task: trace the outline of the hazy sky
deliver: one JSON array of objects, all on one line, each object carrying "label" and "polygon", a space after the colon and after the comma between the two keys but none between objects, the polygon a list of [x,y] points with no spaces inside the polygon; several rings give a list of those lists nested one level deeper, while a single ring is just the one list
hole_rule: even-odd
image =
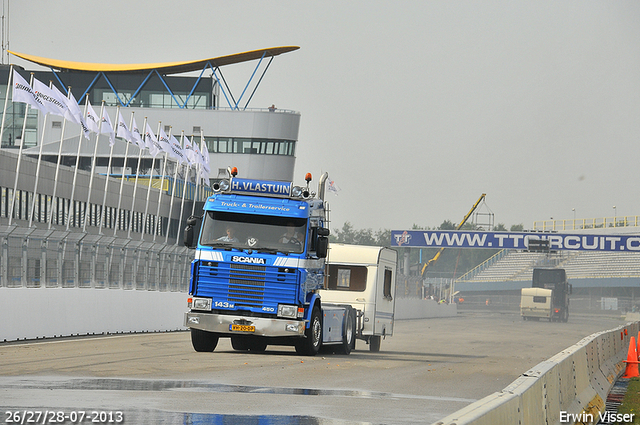
[{"label": "hazy sky", "polygon": [[[259,107],[274,105],[302,113],[295,176],[299,184],[308,170],[317,179],[326,170],[341,189],[338,196],[329,195],[333,230],[349,220],[356,228],[403,229],[414,225],[437,227],[444,219],[459,222],[483,192],[497,223],[520,224],[530,229],[535,220],[568,219],[582,218],[640,215],[640,2],[632,1],[366,1],[145,1],[20,0],[10,2],[10,50],[58,59],[108,63],[139,63],[202,59],[268,47],[298,45],[302,49],[275,58],[250,106]],[[239,95],[254,65],[222,68]],[[11,62],[34,68],[14,57]]]}]

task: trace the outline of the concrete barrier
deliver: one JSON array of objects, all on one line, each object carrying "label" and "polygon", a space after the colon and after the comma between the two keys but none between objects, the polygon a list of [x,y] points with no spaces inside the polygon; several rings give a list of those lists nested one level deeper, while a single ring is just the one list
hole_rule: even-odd
[{"label": "concrete barrier", "polygon": [[[0,342],[77,335],[112,333],[148,332],[171,331],[185,329],[182,325],[184,313],[187,309],[187,294],[183,292],[170,292],[139,290],[81,288],[0,288]],[[407,319],[456,316],[456,305],[439,304],[433,300],[398,298],[396,302],[396,319]]]},{"label": "concrete barrier", "polygon": [[183,314],[187,309],[187,294],[178,292],[167,292],[136,290],[107,289],[55,288],[0,288],[0,342],[61,336],[112,333],[169,331],[182,329]]},{"label": "concrete barrier", "polygon": [[625,361],[631,335],[636,337],[640,328],[640,322],[633,322],[611,330],[593,334],[529,370],[500,392],[492,394],[458,411],[435,423],[435,425],[479,425],[505,423],[514,424],[541,425],[582,422],[596,424],[599,420],[599,414],[605,410],[605,401],[612,386],[625,369]]}]

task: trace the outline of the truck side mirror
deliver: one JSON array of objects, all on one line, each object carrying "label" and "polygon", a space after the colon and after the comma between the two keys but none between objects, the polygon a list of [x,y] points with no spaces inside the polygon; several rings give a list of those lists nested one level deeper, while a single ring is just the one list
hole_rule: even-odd
[{"label": "truck side mirror", "polygon": [[317,240],[316,250],[316,254],[318,258],[326,258],[328,253],[329,240],[327,237],[323,236],[319,236]]},{"label": "truck side mirror", "polygon": [[194,216],[190,216],[186,221],[187,226],[184,231],[184,245],[191,249],[195,248],[195,240],[197,237],[195,234],[195,230],[198,226],[198,221],[199,223],[198,217]]},{"label": "truck side mirror", "polygon": [[323,228],[319,227],[318,229],[317,227],[317,232],[318,236],[325,237],[329,236],[330,234],[330,230],[327,228]]}]

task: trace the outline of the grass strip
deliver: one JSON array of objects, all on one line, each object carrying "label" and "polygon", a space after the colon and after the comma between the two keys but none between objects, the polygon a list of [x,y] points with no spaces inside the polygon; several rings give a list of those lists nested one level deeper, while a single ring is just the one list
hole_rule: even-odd
[{"label": "grass strip", "polygon": [[631,424],[640,425],[640,378],[631,378],[629,381],[626,393],[621,404],[618,408],[618,414],[633,414],[633,422],[625,422],[625,424]]}]

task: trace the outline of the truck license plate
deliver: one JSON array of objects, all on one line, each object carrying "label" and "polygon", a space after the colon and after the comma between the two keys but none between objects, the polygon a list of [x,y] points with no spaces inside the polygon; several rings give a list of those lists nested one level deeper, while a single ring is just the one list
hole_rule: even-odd
[{"label": "truck license plate", "polygon": [[255,326],[247,325],[243,325],[231,324],[230,327],[230,331],[249,332],[255,332]]}]

